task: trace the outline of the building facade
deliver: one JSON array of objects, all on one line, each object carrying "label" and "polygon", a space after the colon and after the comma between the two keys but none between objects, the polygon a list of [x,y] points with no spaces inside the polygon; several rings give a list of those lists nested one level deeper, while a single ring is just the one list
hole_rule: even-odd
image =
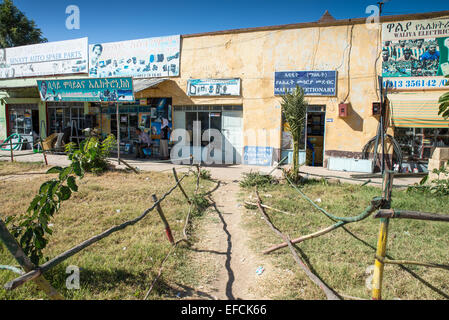
[{"label": "building facade", "polygon": [[[398,40],[382,41],[385,35],[405,40],[410,48],[422,36],[443,44],[438,47],[440,53],[449,34],[449,12],[381,17],[381,25],[368,25],[365,19],[336,20],[326,13],[318,22],[204,33],[180,36],[180,50],[178,55],[172,52],[165,55],[178,63],[167,63],[161,72],[152,70],[149,63],[143,71],[155,72],[154,76],[138,77],[134,79],[135,103],[120,103],[118,119],[114,104],[105,102],[98,103],[41,101],[35,79],[53,79],[88,78],[94,76],[112,76],[109,72],[99,73],[104,64],[111,66],[102,70],[119,70],[121,62],[113,59],[100,61],[100,67],[92,72],[91,64],[95,57],[95,50],[106,50],[107,44],[89,46],[89,70],[72,69],[73,73],[68,75],[11,78],[0,81],[0,141],[15,132],[26,135],[33,131],[43,138],[72,124],[80,128],[96,126],[104,133],[117,134],[117,120],[120,121],[120,135],[124,150],[128,150],[135,135],[135,128],[142,127],[157,141],[164,118],[172,129],[185,129],[191,134],[195,121],[201,121],[201,135],[208,129],[216,129],[223,133],[223,140],[232,150],[232,163],[269,165],[292,153],[292,146],[287,127],[282,118],[280,92],[293,85],[310,86],[307,97],[309,104],[306,127],[302,146],[301,159],[312,165],[329,167],[331,159],[348,159],[347,166],[364,157],[363,147],[378,133],[379,117],[373,110],[373,103],[381,102],[379,76],[384,75],[384,85],[389,84],[388,98],[390,105],[389,133],[402,139],[402,147],[410,159],[426,159],[437,142],[449,145],[448,121],[436,119],[437,97],[444,92],[444,75],[449,73],[443,60],[437,67],[447,72],[420,74],[411,72],[408,62],[402,60],[403,50]],[[410,21],[437,21],[444,24],[432,28],[442,34],[404,34],[401,23]],[[429,112],[428,122],[419,119],[421,112],[409,111],[411,107]],[[126,64],[138,70],[138,53]],[[405,65],[405,73],[397,74],[389,73],[390,69],[399,70]],[[429,42],[416,60],[420,59],[433,43]],[[200,146],[205,149],[210,141],[206,136]],[[154,55],[151,62],[155,65],[160,55]],[[416,86],[406,86],[406,81],[415,81]],[[385,60],[385,51],[389,51],[389,57]],[[432,87],[433,80],[439,84]]]}]

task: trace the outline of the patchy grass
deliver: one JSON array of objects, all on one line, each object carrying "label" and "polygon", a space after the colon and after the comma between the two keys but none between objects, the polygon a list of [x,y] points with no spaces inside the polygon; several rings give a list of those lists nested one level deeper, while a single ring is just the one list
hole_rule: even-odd
[{"label": "patchy grass", "polygon": [[[362,221],[346,225],[347,232],[341,228],[323,236],[303,242],[297,245],[300,254],[316,273],[331,287],[339,293],[363,298],[370,299],[370,291],[365,287],[365,282],[369,275],[365,274],[366,268],[373,264],[380,220],[369,217]],[[447,264],[449,260],[449,223],[398,219],[390,219],[387,253],[391,258]],[[314,232],[331,225],[332,221],[316,209],[291,187],[285,184],[267,185],[259,189],[263,203],[293,214],[288,215],[270,210],[266,210],[274,225],[292,239],[304,235]],[[449,299],[449,271],[408,265],[409,272],[396,265],[386,265],[384,273],[383,290],[383,299]],[[362,212],[369,204],[372,198],[381,195],[380,188],[347,184],[326,184],[315,180],[304,185],[302,191],[314,200],[322,201],[317,204],[332,214],[339,216],[355,216]],[[311,282],[295,262],[288,248],[284,248],[270,254],[273,264],[285,272],[279,275],[279,282],[265,286],[273,299],[325,299],[325,296],[319,288]],[[392,197],[392,208],[399,209],[449,214],[449,196],[441,197],[433,197],[417,193],[394,190]],[[245,226],[251,234],[251,245],[255,251],[259,252],[282,242],[263,220],[257,209],[247,209],[244,219]],[[252,196],[250,202],[255,202],[254,187],[241,190],[242,200]]]},{"label": "patchy grass", "polygon": [[20,174],[24,172],[37,171],[43,171],[51,167],[45,166],[46,165],[42,162],[20,162],[0,161],[0,176],[16,174]]},{"label": "patchy grass", "polygon": [[[45,274],[50,283],[68,299],[142,299],[159,271],[160,264],[171,248],[165,234],[163,224],[155,210],[143,220],[98,242],[65,261]],[[113,226],[137,217],[147,208],[152,205],[151,195],[155,193],[159,198],[175,184],[172,175],[159,173],[143,173],[138,175],[121,172],[109,172],[99,176],[87,175],[79,183],[79,191],[73,194],[71,199],[63,203],[60,211],[53,217],[54,230],[43,256],[52,258],[85,240]],[[149,299],[176,299],[177,285],[192,286],[200,280],[200,273],[189,272],[188,254],[189,250],[186,244],[182,242],[164,265],[164,270],[161,277],[152,291]],[[2,219],[25,212],[29,203],[38,190],[40,184],[50,178],[45,175],[18,181],[0,181],[0,201],[2,208],[0,215]],[[185,219],[189,206],[181,192],[177,188],[162,204],[162,208],[171,227],[175,240],[181,239]],[[6,291],[1,287],[7,282],[17,277],[11,271],[0,270],[0,299],[46,299],[47,297],[31,282],[11,292]],[[80,290],[66,290],[65,281],[68,276],[65,272],[68,265],[74,265],[80,267]],[[192,195],[195,189],[196,179],[192,174],[182,182],[187,194]],[[0,254],[0,264],[18,265],[5,248]],[[202,189],[207,190],[213,183],[206,181],[201,181]],[[192,222],[195,227],[203,217],[194,217]]]}]

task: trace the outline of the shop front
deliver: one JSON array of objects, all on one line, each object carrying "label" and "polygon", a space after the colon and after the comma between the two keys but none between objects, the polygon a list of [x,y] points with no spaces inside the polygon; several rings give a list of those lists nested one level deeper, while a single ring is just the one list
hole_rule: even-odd
[{"label": "shop front", "polygon": [[[238,164],[242,163],[243,146],[243,105],[189,105],[185,106],[174,106],[174,128],[185,129],[188,134],[188,142],[186,142],[185,154],[192,154],[195,160],[200,159],[204,162],[212,162],[214,158],[216,162],[230,164]],[[211,148],[218,149],[214,146],[215,134],[210,130],[216,130],[220,133],[217,139],[221,139],[221,148],[216,151]],[[195,122],[199,123],[198,138],[194,130]],[[220,157],[213,152],[221,152]]]},{"label": "shop front", "polygon": [[449,120],[444,120],[438,113],[439,109],[438,100],[442,93],[435,92],[417,93],[410,92],[406,93],[389,94],[391,113],[391,123],[394,128],[394,137],[399,144],[403,155],[403,170],[408,171],[426,171],[428,162],[436,147],[449,147]]},{"label": "shop front", "polygon": [[[99,127],[103,134],[112,134],[117,137],[120,136],[120,147],[121,153],[130,155],[135,153],[135,144],[139,141],[136,131],[137,127],[150,136],[152,140],[151,153],[151,158],[158,158],[160,155],[160,146],[161,130],[164,124],[167,124],[169,128],[173,128],[172,121],[172,99],[168,97],[163,98],[143,98],[133,102],[118,104],[118,122],[117,119],[117,106],[115,103],[111,104],[103,103],[92,103],[90,107],[100,111],[99,115],[100,119]],[[120,128],[118,133],[117,124]]]}]

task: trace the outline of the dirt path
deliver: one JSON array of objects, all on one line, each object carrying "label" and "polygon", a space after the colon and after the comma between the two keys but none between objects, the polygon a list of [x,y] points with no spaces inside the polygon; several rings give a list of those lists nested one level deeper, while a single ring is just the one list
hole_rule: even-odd
[{"label": "dirt path", "polygon": [[[215,263],[215,272],[216,276],[203,290],[216,299],[223,300],[248,300],[269,299],[263,292],[264,284],[276,274],[273,268],[266,259],[255,253],[248,247],[249,236],[242,225],[242,216],[245,210],[238,200],[239,185],[237,181],[222,181],[219,188],[213,194],[212,199],[214,203],[210,215],[214,218],[203,226],[202,236],[200,241],[195,246],[195,252],[203,255],[202,260],[206,259]],[[264,272],[259,276],[256,271],[259,266],[264,266]]]}]

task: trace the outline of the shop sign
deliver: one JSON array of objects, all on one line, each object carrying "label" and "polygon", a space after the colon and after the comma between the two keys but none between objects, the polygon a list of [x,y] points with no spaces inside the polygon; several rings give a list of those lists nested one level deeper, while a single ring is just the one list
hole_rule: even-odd
[{"label": "shop sign", "polygon": [[447,80],[443,77],[449,75],[449,18],[443,19],[419,20],[384,23],[382,26],[382,38],[383,42],[382,51],[382,74],[384,82],[384,87],[388,84],[390,88],[411,90],[415,89],[440,88],[444,86]]},{"label": "shop sign", "polygon": [[41,76],[70,74],[81,73],[87,73],[88,59],[88,37],[84,38],[64,41],[41,43],[42,44],[29,45],[4,49],[0,47],[0,79]]},{"label": "shop sign", "polygon": [[175,36],[159,37],[150,38],[126,41],[96,44],[89,45],[89,76],[98,78],[123,76],[128,77],[140,78],[169,77],[179,76],[180,54],[180,34]]},{"label": "shop sign", "polygon": [[192,79],[188,80],[187,90],[188,96],[240,96],[241,88],[241,80],[237,78],[235,79]]},{"label": "shop sign", "polygon": [[115,78],[93,79],[89,79],[84,79],[47,80],[38,80],[37,83],[42,101],[70,101],[75,102],[79,101],[90,102],[103,102],[134,101],[133,86],[132,78]]},{"label": "shop sign", "polygon": [[282,95],[286,92],[291,93],[298,86],[303,88],[306,96],[336,96],[337,75],[337,71],[288,71],[286,72],[275,72],[275,76],[274,95]]},{"label": "shop sign", "polygon": [[245,146],[244,149],[244,164],[249,165],[271,166],[273,157],[273,148],[271,147],[248,146],[247,146]]}]

